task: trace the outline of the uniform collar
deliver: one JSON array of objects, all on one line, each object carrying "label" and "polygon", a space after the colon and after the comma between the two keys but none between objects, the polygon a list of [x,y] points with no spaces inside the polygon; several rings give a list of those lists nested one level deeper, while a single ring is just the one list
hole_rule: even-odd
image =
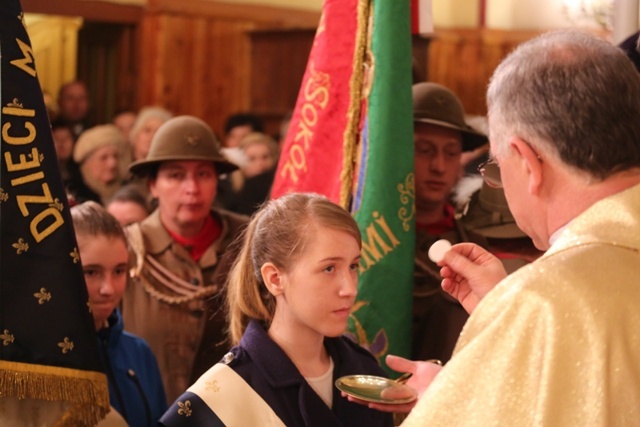
[{"label": "uniform collar", "polygon": [[[144,220],[140,224],[140,228],[145,238],[145,245],[148,255],[156,256],[166,251],[173,245],[179,246],[173,239],[161,222],[160,217],[159,209],[157,209]],[[217,240],[208,248],[200,259],[198,263],[202,268],[214,265],[218,262],[219,257],[218,252],[221,247],[226,247],[223,243],[229,233],[229,226],[228,222],[224,216],[219,214],[214,210],[210,211],[221,227],[221,233]]]},{"label": "uniform collar", "polygon": [[272,386],[278,388],[299,384],[305,380],[296,367],[280,347],[269,337],[265,328],[256,320],[251,320],[241,340],[240,344],[249,354],[252,360],[259,368]]}]

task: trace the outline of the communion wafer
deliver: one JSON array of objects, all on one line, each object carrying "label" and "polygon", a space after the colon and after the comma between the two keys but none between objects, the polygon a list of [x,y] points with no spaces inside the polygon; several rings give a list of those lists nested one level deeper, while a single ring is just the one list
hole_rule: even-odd
[{"label": "communion wafer", "polygon": [[440,239],[431,245],[429,249],[428,254],[429,259],[435,263],[437,263],[443,259],[445,253],[453,246],[448,240],[444,239]]}]

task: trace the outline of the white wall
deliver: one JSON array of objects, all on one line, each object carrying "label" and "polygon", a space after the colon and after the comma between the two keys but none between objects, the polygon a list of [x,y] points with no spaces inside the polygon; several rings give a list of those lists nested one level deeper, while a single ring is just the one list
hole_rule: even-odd
[{"label": "white wall", "polygon": [[434,24],[436,27],[447,28],[453,27],[458,28],[462,27],[467,28],[476,28],[479,24],[480,19],[479,0],[432,0],[432,4]]},{"label": "white wall", "polygon": [[[638,7],[638,0],[501,0],[487,0],[487,11],[486,22],[488,27],[500,29],[548,29],[572,27],[603,29],[607,26],[609,30],[613,28],[614,42],[618,41],[616,34],[631,34],[640,27],[640,19]],[[606,19],[598,20],[595,16],[595,11],[602,11],[607,12],[607,6],[609,15]],[[592,12],[585,15],[581,10],[581,6]]]},{"label": "white wall", "polygon": [[596,23],[590,20],[581,18],[579,15],[570,9],[565,10],[563,1],[559,0],[528,0],[524,1],[506,0],[487,0],[487,10],[486,21],[487,27],[499,29],[525,29],[527,30],[561,28],[572,26],[578,26],[597,27]]}]

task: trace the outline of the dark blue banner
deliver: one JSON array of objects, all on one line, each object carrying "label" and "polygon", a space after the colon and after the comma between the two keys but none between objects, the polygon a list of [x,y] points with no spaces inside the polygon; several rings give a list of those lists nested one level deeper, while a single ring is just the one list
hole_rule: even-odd
[{"label": "dark blue banner", "polygon": [[0,9],[0,98],[1,161],[0,183],[0,396],[68,402],[69,410],[64,416],[88,425],[101,418],[108,408],[107,385],[98,354],[93,321],[88,305],[88,296],[69,212],[69,207],[60,175],[48,117],[19,0],[3,0]]}]

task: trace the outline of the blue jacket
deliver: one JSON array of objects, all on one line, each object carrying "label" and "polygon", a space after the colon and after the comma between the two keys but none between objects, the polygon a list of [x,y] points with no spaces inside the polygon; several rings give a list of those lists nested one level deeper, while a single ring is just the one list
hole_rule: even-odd
[{"label": "blue jacket", "polygon": [[101,357],[108,380],[110,405],[123,416],[131,427],[155,426],[159,418],[167,408],[166,398],[157,363],[155,357],[144,340],[123,330],[123,320],[117,308],[108,319],[109,326],[96,332]]},{"label": "blue jacket", "polygon": [[[227,364],[238,374],[257,392],[288,427],[301,426],[314,427],[350,426],[384,427],[393,426],[392,416],[349,401],[341,396],[340,392],[334,386],[332,408],[328,407],[305,380],[295,366],[280,347],[268,337],[265,329],[256,321],[251,321],[239,345],[231,349],[233,358],[228,355],[222,360],[232,360]],[[345,337],[325,338],[325,346],[334,362],[333,382],[341,376],[355,374],[365,374],[386,376],[374,357],[367,351]],[[160,420],[161,425],[173,427],[182,426],[208,426],[214,427],[225,426],[220,420],[196,394],[187,391],[174,403]],[[184,402],[190,400],[190,410],[188,418],[180,408],[177,402]],[[230,396],[230,398],[243,398],[240,396]]]}]

